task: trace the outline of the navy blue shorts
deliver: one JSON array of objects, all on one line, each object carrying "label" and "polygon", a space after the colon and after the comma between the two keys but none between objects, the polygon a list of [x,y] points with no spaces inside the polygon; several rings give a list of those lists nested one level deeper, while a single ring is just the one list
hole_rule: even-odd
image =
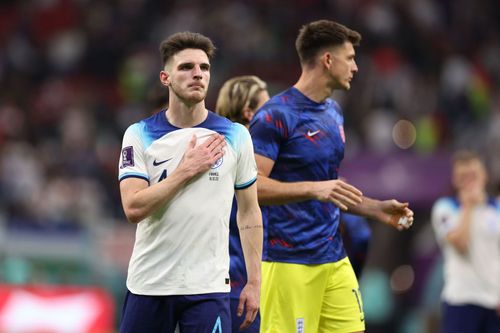
[{"label": "navy blue shorts", "polygon": [[165,333],[174,333],[177,323],[181,333],[230,333],[231,325],[229,298],[229,293],[216,293],[196,295],[149,296],[143,295],[137,295],[127,291],[123,309],[123,314],[120,326],[120,333],[142,333],[146,332]]},{"label": "navy blue shorts", "polygon": [[489,309],[482,307],[468,304],[464,305],[450,305],[446,303],[443,303],[442,333],[500,333],[500,319],[494,309]]},{"label": "navy blue shorts", "polygon": [[239,303],[239,299],[231,298],[230,302],[231,308],[232,333],[244,332],[245,333],[259,333],[260,329],[260,311],[257,315],[253,323],[246,329],[242,331],[239,330],[240,324],[244,321],[246,314],[245,310],[241,317],[237,317],[237,308]]}]

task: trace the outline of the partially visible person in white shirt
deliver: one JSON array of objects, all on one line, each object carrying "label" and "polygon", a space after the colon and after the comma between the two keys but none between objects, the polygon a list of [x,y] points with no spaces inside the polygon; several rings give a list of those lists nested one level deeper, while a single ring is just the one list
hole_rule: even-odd
[{"label": "partially visible person in white shirt", "polygon": [[432,212],[432,222],[437,240],[441,247],[444,261],[444,288],[442,294],[443,305],[442,328],[442,333],[487,333],[500,332],[500,200],[488,195],[487,190],[488,174],[483,160],[477,152],[463,150],[456,153],[452,161],[452,184],[456,192],[456,196],[440,198],[434,205]]}]

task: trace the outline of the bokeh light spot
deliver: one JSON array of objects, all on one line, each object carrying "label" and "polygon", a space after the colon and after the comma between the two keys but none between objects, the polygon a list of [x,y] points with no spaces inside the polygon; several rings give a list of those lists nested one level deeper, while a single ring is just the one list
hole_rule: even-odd
[{"label": "bokeh light spot", "polygon": [[391,287],[394,292],[398,293],[402,293],[408,291],[412,286],[414,282],[415,276],[413,268],[409,265],[401,265],[394,270],[391,275],[390,282]]},{"label": "bokeh light spot", "polygon": [[405,120],[400,120],[394,125],[392,133],[393,140],[396,145],[397,146],[402,149],[407,149],[411,147],[415,143],[416,139],[416,129],[412,122]]}]

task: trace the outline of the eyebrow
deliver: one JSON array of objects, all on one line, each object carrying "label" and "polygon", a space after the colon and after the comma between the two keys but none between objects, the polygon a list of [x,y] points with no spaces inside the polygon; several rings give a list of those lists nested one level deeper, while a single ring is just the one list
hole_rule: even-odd
[{"label": "eyebrow", "polygon": [[[194,66],[195,62],[193,62],[187,61],[189,62],[185,62],[179,63],[177,67],[182,67],[187,65]],[[205,67],[210,68],[210,63],[206,62],[199,63],[200,67]]]}]

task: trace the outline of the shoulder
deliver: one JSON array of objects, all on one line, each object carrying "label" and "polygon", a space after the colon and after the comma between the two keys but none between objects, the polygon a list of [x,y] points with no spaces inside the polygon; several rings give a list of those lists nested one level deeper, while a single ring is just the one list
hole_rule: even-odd
[{"label": "shoulder", "polygon": [[343,111],[341,107],[338,103],[338,102],[331,98],[328,98],[325,102],[327,108],[332,114],[335,119],[338,123],[343,123],[344,116],[343,115]]},{"label": "shoulder", "polygon": [[327,100],[329,104],[330,102],[331,107],[335,109],[335,111],[341,114],[343,113],[340,105],[337,101],[332,98],[328,98]]},{"label": "shoulder", "polygon": [[163,125],[165,117],[165,110],[162,110],[150,116],[130,125],[127,129],[126,132],[139,133],[158,126]]},{"label": "shoulder", "polygon": [[243,125],[232,121],[211,111],[209,111],[207,120],[204,127],[224,135],[226,139],[233,147],[237,147],[241,145],[245,141],[250,139],[250,135],[247,128]]},{"label": "shoulder", "polygon": [[219,133],[225,135],[229,133],[234,131],[236,123],[233,122],[227,118],[219,115],[211,111],[208,111],[208,115],[206,120],[199,126]]},{"label": "shoulder", "polygon": [[300,114],[296,111],[302,109],[302,103],[293,92],[292,87],[270,98],[255,114],[252,122],[257,122],[272,123],[277,121],[286,124],[292,124],[294,119]]},{"label": "shoulder", "polygon": [[125,130],[124,137],[126,138],[135,137],[139,139],[141,139],[144,137],[147,130],[146,127],[147,127],[145,122],[142,120],[140,121],[132,124]]},{"label": "shoulder", "polygon": [[216,132],[226,136],[234,131],[235,123],[228,119],[213,112],[209,110],[206,119],[200,124],[194,127],[200,129],[201,128]]},{"label": "shoulder", "polygon": [[442,197],[436,200],[436,201],[434,204],[434,206],[443,206],[459,208],[459,203],[457,198],[452,196],[445,196],[447,197]]},{"label": "shoulder", "polygon": [[138,124],[139,124],[145,128],[162,128],[169,124],[166,120],[166,116],[165,114],[166,110],[162,110],[157,112],[146,118],[145,118],[138,122]]},{"label": "shoulder", "polygon": [[277,112],[282,112],[288,109],[295,109],[301,106],[300,105],[301,101],[297,99],[298,95],[294,93],[293,88],[290,88],[277,94],[271,97],[259,110],[274,110]]},{"label": "shoulder", "polygon": [[433,213],[445,211],[455,211],[459,209],[460,205],[457,198],[449,196],[450,197],[444,197],[440,198],[434,203],[433,208]]},{"label": "shoulder", "polygon": [[433,206],[431,216],[431,223],[434,230],[436,234],[438,240],[440,240],[453,228],[454,228],[457,222],[456,216],[458,215],[459,204],[457,199],[453,197],[443,197],[438,199]]},{"label": "shoulder", "polygon": [[230,127],[233,122],[227,118],[220,115],[212,111],[208,110],[207,120],[206,121],[209,125],[213,124],[229,126]]},{"label": "shoulder", "polygon": [[230,129],[229,133],[240,138],[249,138],[250,136],[248,129],[243,125],[239,123],[233,122],[232,121],[230,125]]},{"label": "shoulder", "polygon": [[500,215],[500,197],[490,197],[488,200],[488,202],[489,206],[493,207]]}]

